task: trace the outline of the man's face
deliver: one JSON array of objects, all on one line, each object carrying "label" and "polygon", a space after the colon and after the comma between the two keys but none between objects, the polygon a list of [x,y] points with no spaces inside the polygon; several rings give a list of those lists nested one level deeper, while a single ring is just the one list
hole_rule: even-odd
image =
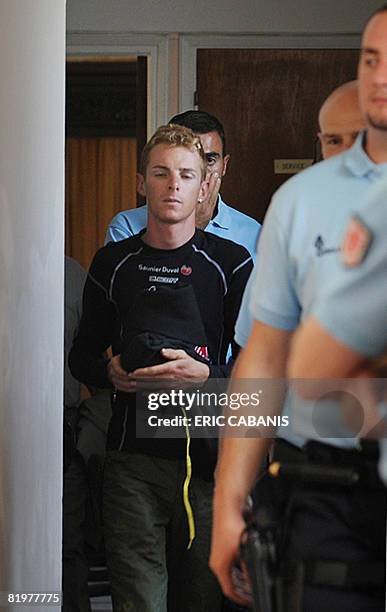
[{"label": "man's face", "polygon": [[219,135],[215,130],[204,134],[198,134],[207,160],[207,173],[218,173],[219,177],[223,177],[226,172],[227,166],[230,156],[228,155],[223,156],[223,146],[222,141]]},{"label": "man's face", "polygon": [[319,116],[320,132],[318,136],[320,140],[323,159],[327,159],[345,151],[352,146],[359,132],[365,128],[365,122],[362,116],[359,106],[357,92],[355,88],[344,92],[322,108]]},{"label": "man's face", "polygon": [[323,130],[318,134],[321,144],[321,150],[323,159],[328,159],[343,152],[351,147],[354,143],[361,128],[355,130],[351,130],[347,132],[340,132],[339,130],[330,128],[331,129]]},{"label": "man's face", "polygon": [[361,52],[358,69],[359,91],[360,105],[369,127],[378,130],[387,130],[387,11],[374,16],[367,25],[363,35]]},{"label": "man's face", "polygon": [[180,147],[158,144],[150,152],[145,177],[137,174],[137,189],[147,200],[149,214],[160,221],[167,224],[174,224],[185,221],[192,216],[193,224],[195,217],[195,211],[199,198],[203,198],[205,194],[205,185],[202,180],[202,164],[200,156],[197,152],[184,147]]}]

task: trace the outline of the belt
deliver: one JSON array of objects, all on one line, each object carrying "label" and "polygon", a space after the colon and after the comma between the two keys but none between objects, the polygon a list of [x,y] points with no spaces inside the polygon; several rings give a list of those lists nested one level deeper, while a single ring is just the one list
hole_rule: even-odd
[{"label": "belt", "polygon": [[281,439],[277,439],[274,444],[273,459],[269,471],[270,475],[307,482],[344,486],[350,486],[359,485],[366,488],[385,488],[378,475],[377,465],[379,454],[378,443],[374,441],[366,441],[362,443],[359,449],[344,449],[314,441],[310,441],[301,449]]},{"label": "belt", "polygon": [[302,451],[309,461],[322,463],[326,464],[337,465],[338,463],[351,466],[356,465],[360,465],[367,461],[371,462],[376,464],[379,458],[379,443],[375,440],[359,440],[359,447],[350,449],[337,447],[312,440],[307,442]]}]

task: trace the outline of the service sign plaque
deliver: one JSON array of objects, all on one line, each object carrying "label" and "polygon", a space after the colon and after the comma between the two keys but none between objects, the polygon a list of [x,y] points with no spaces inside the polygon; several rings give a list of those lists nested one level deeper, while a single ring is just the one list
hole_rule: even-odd
[{"label": "service sign plaque", "polygon": [[307,168],[313,164],[314,160],[309,158],[307,159],[274,159],[274,174],[295,174]]}]

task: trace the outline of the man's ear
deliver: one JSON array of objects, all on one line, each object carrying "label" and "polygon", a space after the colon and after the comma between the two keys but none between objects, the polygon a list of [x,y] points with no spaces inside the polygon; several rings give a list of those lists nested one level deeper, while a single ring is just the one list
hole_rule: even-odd
[{"label": "man's ear", "polygon": [[138,193],[143,196],[146,197],[145,179],[143,175],[139,173],[137,173],[136,176],[136,188]]},{"label": "man's ear", "polygon": [[222,176],[225,176],[227,169],[230,158],[230,155],[228,154],[224,156],[223,161],[223,169]]},{"label": "man's ear", "polygon": [[209,183],[207,177],[206,178],[206,179],[202,181],[200,189],[198,198],[198,202],[200,202],[206,199],[208,195],[209,191]]}]

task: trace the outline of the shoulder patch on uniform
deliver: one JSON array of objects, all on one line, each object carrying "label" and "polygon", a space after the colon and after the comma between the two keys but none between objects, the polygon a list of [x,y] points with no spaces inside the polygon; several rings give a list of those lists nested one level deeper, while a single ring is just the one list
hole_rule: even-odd
[{"label": "shoulder patch on uniform", "polygon": [[373,235],[371,231],[359,216],[354,215],[347,226],[342,246],[342,259],[344,264],[348,267],[355,267],[361,264],[365,258],[373,238]]}]

